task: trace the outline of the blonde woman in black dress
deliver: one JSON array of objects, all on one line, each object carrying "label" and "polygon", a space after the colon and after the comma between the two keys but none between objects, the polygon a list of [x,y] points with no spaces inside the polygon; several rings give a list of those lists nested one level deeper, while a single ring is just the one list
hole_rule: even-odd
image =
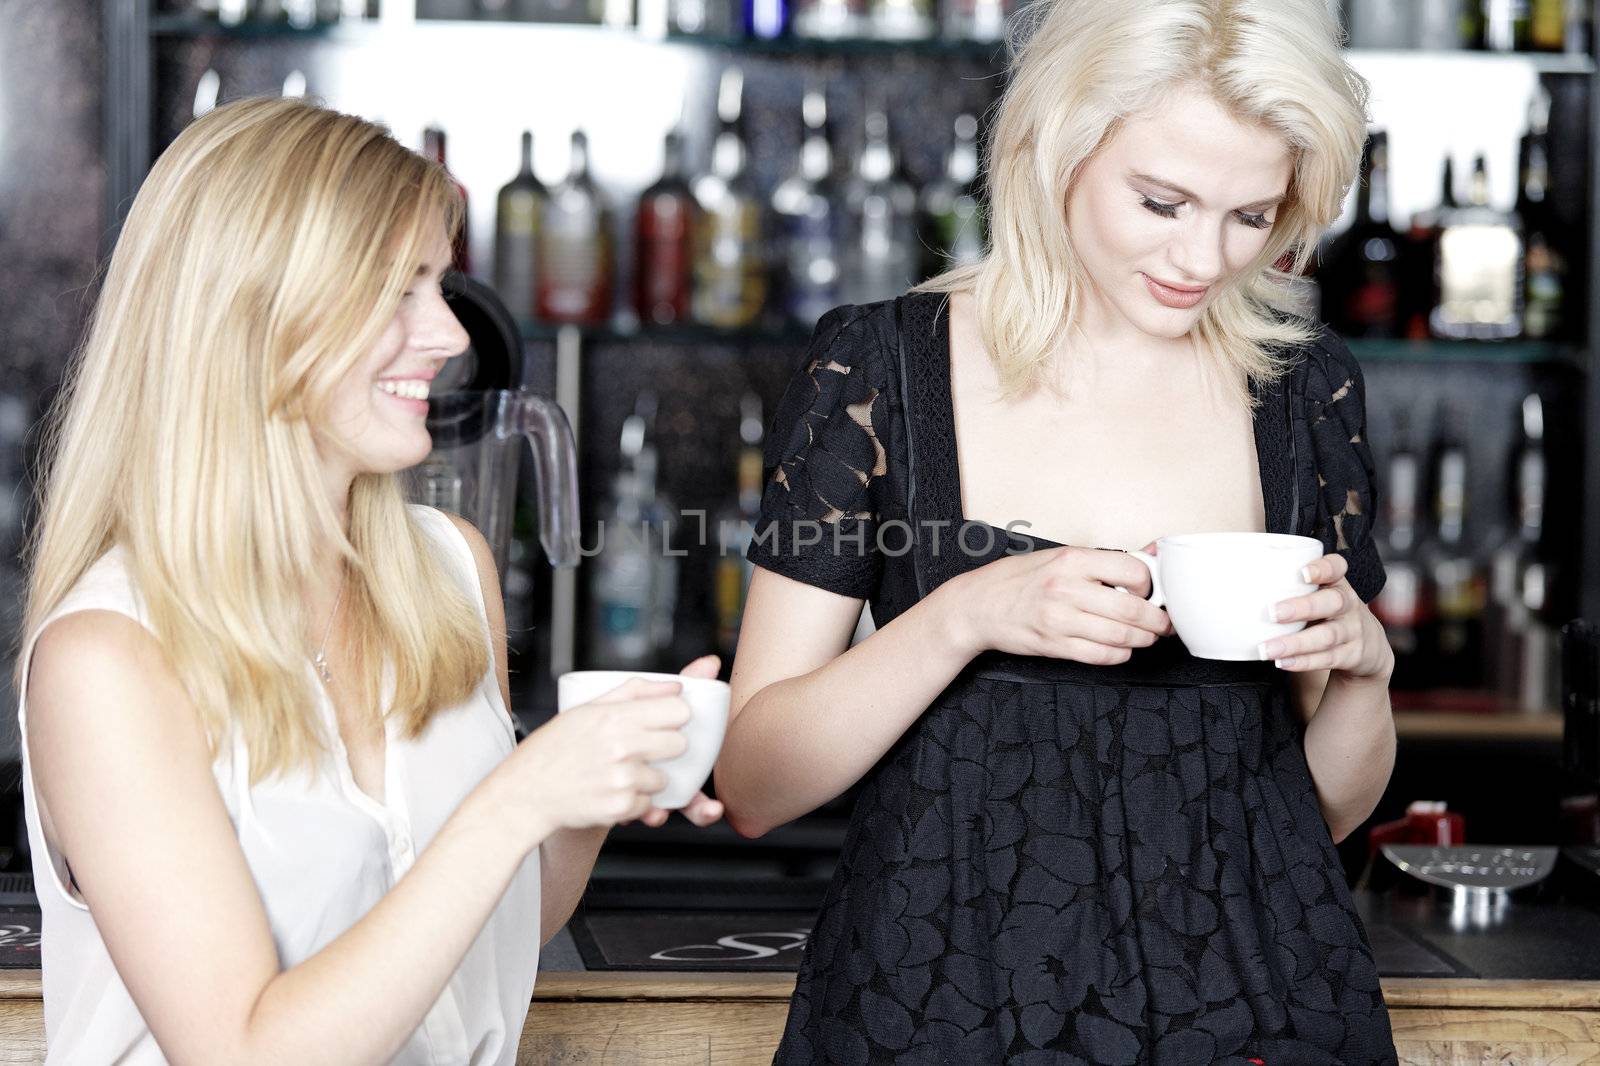
[{"label": "blonde woman in black dress", "polygon": [[[839,865],[808,946],[777,1061],[784,1063],[946,1062],[1370,1064],[1396,1061],[1377,970],[1334,846],[1367,818],[1389,779],[1395,742],[1387,690],[1393,656],[1366,605],[1384,583],[1370,528],[1376,497],[1359,367],[1336,336],[1292,312],[1290,278],[1338,212],[1364,143],[1366,85],[1344,62],[1325,0],[1039,0],[1037,29],[1019,51],[995,125],[989,172],[993,247],[987,259],[885,304],[839,308],[825,316],[774,420],[762,530],[733,678],[734,717],[715,777],[732,825],[752,837],[862,784]],[[1309,568],[1318,591],[1280,604],[1281,618],[1311,623],[1246,664],[1192,658],[1147,601],[1148,572],[1124,554],[1161,536],[1212,530],[1289,532],[1322,539],[1327,554]],[[869,601],[878,631],[849,647],[862,602]]]}]

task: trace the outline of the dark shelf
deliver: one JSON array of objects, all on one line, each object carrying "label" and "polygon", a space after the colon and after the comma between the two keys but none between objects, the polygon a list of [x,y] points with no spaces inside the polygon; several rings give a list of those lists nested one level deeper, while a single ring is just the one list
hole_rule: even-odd
[{"label": "dark shelf", "polygon": [[999,65],[1007,61],[1007,49],[1004,41],[982,41],[933,37],[901,39],[865,38],[821,38],[785,37],[770,39],[736,36],[669,34],[666,41],[703,47],[720,48],[745,54],[780,56],[866,56],[890,54],[947,57],[984,61]]},{"label": "dark shelf", "polygon": [[1511,365],[1551,365],[1582,369],[1585,362],[1582,351],[1556,342],[1529,340],[1494,341],[1367,339],[1346,339],[1350,349],[1362,362],[1413,364],[1436,363],[1469,363]]},{"label": "dark shelf", "polygon": [[[1524,340],[1494,341],[1440,340],[1347,339],[1350,349],[1362,362],[1407,364],[1460,363],[1562,366],[1582,370],[1586,362],[1581,350],[1557,342]],[[601,326],[584,325],[576,327],[586,343],[711,344],[741,346],[767,345],[804,346],[811,338],[811,328],[799,325],[765,325],[735,329],[722,329],[696,324],[645,327],[613,324]],[[522,322],[522,334],[527,341],[548,341],[554,339],[563,327],[555,324]]]},{"label": "dark shelf", "polygon": [[[697,324],[687,324],[668,326],[634,326],[610,324],[606,325],[582,325],[576,327],[585,343],[620,343],[635,342],[668,345],[708,344],[742,346],[782,344],[804,346],[811,338],[812,328],[798,325],[762,325],[733,329],[725,329]],[[524,339],[531,341],[551,341],[566,327],[558,324],[522,322],[521,329]]]},{"label": "dark shelf", "polygon": [[304,28],[291,26],[287,21],[246,20],[234,25],[225,25],[215,20],[192,15],[167,14],[150,16],[149,31],[152,36],[183,38],[230,38],[243,39],[280,38],[325,39],[365,31],[375,24],[370,20],[357,20],[323,23]]}]

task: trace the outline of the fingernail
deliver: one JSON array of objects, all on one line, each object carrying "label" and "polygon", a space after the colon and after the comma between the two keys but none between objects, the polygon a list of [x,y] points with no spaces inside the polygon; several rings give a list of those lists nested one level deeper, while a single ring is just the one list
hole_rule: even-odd
[{"label": "fingernail", "polygon": [[1277,668],[1284,669],[1292,667],[1297,664],[1297,659],[1293,657],[1288,657],[1275,660],[1274,664]]},{"label": "fingernail", "polygon": [[1269,647],[1270,642],[1261,642],[1258,646],[1258,651],[1259,659],[1263,661],[1269,660],[1273,657]]},{"label": "fingernail", "polygon": [[1269,620],[1275,623],[1283,622],[1281,605],[1274,603],[1267,606],[1267,615]]},{"label": "fingernail", "polygon": [[1304,583],[1313,584],[1315,583],[1312,573],[1312,567],[1308,565],[1301,568],[1300,575]]}]

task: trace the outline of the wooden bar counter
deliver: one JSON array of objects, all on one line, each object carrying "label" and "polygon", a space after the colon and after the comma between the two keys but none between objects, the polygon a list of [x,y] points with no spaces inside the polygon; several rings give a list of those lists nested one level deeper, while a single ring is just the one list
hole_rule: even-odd
[{"label": "wooden bar counter", "polygon": [[[782,1030],[795,977],[785,973],[689,973],[541,972],[517,1060],[520,1066],[688,1066],[769,1064]],[[1600,982],[1391,978],[1383,981],[1401,1064],[1448,1064],[1512,1063],[1518,1066],[1567,1066],[1600,1062]],[[40,976],[38,971],[0,971],[0,1063],[41,1063],[44,1049]]]}]

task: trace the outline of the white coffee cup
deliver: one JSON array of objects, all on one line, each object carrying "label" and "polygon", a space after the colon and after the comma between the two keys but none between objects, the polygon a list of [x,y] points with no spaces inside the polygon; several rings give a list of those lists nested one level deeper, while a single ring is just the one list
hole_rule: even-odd
[{"label": "white coffee cup", "polygon": [[1149,568],[1152,583],[1151,604],[1166,608],[1178,635],[1191,655],[1202,658],[1236,661],[1260,660],[1260,644],[1304,629],[1305,621],[1275,623],[1268,612],[1275,603],[1314,592],[1317,586],[1304,580],[1302,569],[1325,554],[1321,541],[1308,537],[1280,534],[1217,532],[1163,537],[1156,542],[1158,554],[1129,552]]},{"label": "white coffee cup", "polygon": [[669,674],[632,671],[574,671],[558,677],[558,713],[588,703],[633,679],[679,683],[682,687],[681,696],[691,707],[691,719],[680,729],[689,743],[686,751],[677,757],[650,763],[666,775],[667,786],[651,798],[652,806],[664,809],[680,809],[687,805],[708,778],[724,740],[728,718],[730,698],[730,686],[721,680]]}]

